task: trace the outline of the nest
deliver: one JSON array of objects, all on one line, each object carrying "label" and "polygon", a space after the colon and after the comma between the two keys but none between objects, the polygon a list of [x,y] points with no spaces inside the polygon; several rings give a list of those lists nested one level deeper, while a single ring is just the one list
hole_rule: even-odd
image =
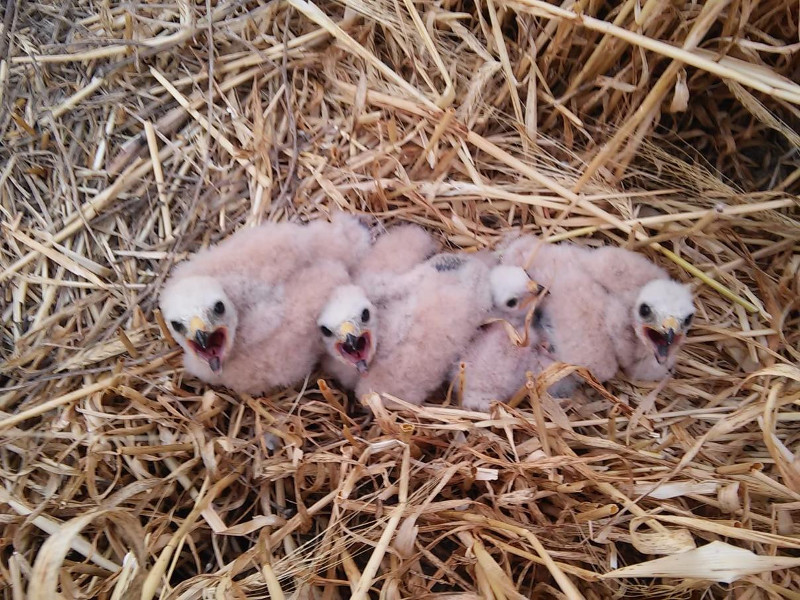
[{"label": "nest", "polygon": [[[800,74],[796,1],[549,3],[538,0],[283,2],[174,0],[157,3],[6,3],[0,39],[0,172],[2,323],[0,414],[0,586],[3,598],[571,598],[795,598],[800,587],[800,541],[798,241]],[[515,406],[494,404],[489,414],[466,412],[444,397],[400,411],[385,411],[378,397],[351,399],[314,373],[299,387],[254,399],[183,378],[180,355],[155,308],[158,289],[176,260],[259,221],[324,219],[335,207],[372,217],[383,226],[402,221],[421,223],[452,248],[490,247],[507,230],[523,230],[587,245],[616,244],[642,252],[696,289],[698,315],[673,379],[647,386],[619,378],[558,403],[533,379]]]}]

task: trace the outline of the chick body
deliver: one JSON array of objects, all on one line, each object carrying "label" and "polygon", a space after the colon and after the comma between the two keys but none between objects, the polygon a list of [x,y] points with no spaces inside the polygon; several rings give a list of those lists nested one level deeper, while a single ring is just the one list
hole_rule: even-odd
[{"label": "chick body", "polygon": [[492,305],[491,294],[487,283],[490,270],[483,262],[453,254],[440,254],[411,270],[394,284],[385,307],[380,311],[381,319],[380,340],[375,357],[367,372],[356,382],[355,391],[360,396],[369,392],[387,393],[414,404],[421,404],[445,379],[451,366],[463,352],[476,330],[486,317]]},{"label": "chick body", "polygon": [[237,342],[219,374],[213,373],[208,364],[189,354],[193,366],[185,365],[199,378],[241,392],[256,394],[276,388],[294,385],[312,372],[324,349],[317,331],[316,318],[333,289],[350,281],[350,275],[341,262],[324,260],[300,270],[282,284],[273,289],[265,299],[246,309],[243,321],[237,332]]},{"label": "chick body", "polygon": [[[539,339],[536,331],[530,328],[527,336],[524,335],[527,313],[533,308],[529,305],[543,290],[522,268],[499,264],[496,254],[481,252],[475,256],[491,268],[489,280],[493,304],[489,322],[476,331],[458,362],[451,368],[451,381],[460,398],[462,408],[470,410],[487,410],[492,400],[506,401],[525,384],[527,371],[537,373],[543,370],[544,355],[538,352]],[[517,345],[510,335],[507,326],[513,328],[521,337],[528,337],[526,346]]]},{"label": "chick body", "polygon": [[613,343],[606,326],[606,311],[612,306],[612,316],[618,307],[618,303],[603,286],[596,282],[587,270],[586,257],[591,251],[569,244],[548,244],[533,236],[524,236],[511,243],[503,253],[503,262],[525,266],[531,277],[542,283],[550,292],[542,301],[540,317],[536,325],[537,332],[550,347],[553,357],[563,362],[586,367],[601,381],[611,379],[619,368]]},{"label": "chick body", "polygon": [[464,364],[463,381],[459,364],[453,373],[453,382],[456,390],[460,391],[462,407],[469,410],[486,411],[493,400],[506,402],[525,385],[527,371],[536,374],[541,373],[553,361],[535,345],[519,346],[513,343],[504,327],[498,323],[490,323],[475,336],[459,362]]},{"label": "chick body", "polygon": [[617,297],[627,307],[633,307],[639,294],[644,286],[651,281],[659,279],[666,279],[670,276],[665,270],[639,253],[612,246],[606,246],[591,250],[585,250],[581,255],[581,262],[584,269],[592,278]]},{"label": "chick body", "polygon": [[[539,317],[534,316],[534,322],[529,325],[527,345],[523,346],[515,343],[502,323],[492,322],[479,329],[469,344],[458,364],[454,366],[451,375],[453,384],[460,393],[462,408],[486,411],[492,401],[507,402],[526,384],[528,371],[536,377],[556,361],[552,353],[547,347],[549,343],[542,335],[537,323]],[[548,387],[548,393],[557,397],[569,396],[575,389],[576,381],[573,376],[569,376]],[[526,327],[524,320],[507,319],[508,324],[520,333]],[[460,368],[463,363],[463,375]]]},{"label": "chick body", "polygon": [[367,286],[371,289],[385,278],[389,279],[407,272],[431,257],[439,251],[439,245],[427,231],[417,225],[409,224],[404,224],[391,227],[383,234],[377,238],[356,269],[355,280],[359,285]]},{"label": "chick body", "polygon": [[[362,334],[361,329],[370,332],[374,341],[383,340],[387,330],[391,340],[394,328],[391,312],[384,321],[384,311],[391,300],[407,294],[407,280],[402,277],[439,251],[439,245],[429,233],[419,226],[411,224],[395,225],[378,237],[355,269],[353,285],[343,286],[334,291],[329,301],[329,312],[320,316],[320,325],[328,324],[330,332],[336,332],[343,322],[351,321],[360,329],[355,333]],[[342,360],[333,344],[322,358],[323,371],[337,380],[343,388],[353,391],[361,376],[351,362]],[[360,317],[365,309],[373,314],[370,322],[364,323]]]}]

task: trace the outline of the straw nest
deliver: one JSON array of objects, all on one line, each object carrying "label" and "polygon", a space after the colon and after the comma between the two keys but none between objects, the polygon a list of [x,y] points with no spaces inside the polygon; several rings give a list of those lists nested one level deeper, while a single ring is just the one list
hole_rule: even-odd
[{"label": "straw nest", "polygon": [[[798,598],[800,471],[798,219],[798,5],[790,0],[682,2],[603,2],[355,0],[340,2],[177,1],[6,3],[0,40],[2,268],[2,364],[0,368],[1,586],[4,598],[608,598],[613,597]],[[490,414],[469,413],[442,402],[388,413],[373,396],[358,403],[312,375],[304,385],[257,399],[183,380],[179,353],[154,308],[159,287],[173,263],[239,228],[266,220],[323,218],[334,207],[374,216],[382,224],[414,220],[450,246],[471,249],[491,245],[507,229],[525,230],[589,245],[611,243],[639,250],[697,288],[698,317],[674,378],[657,387],[618,379],[557,404],[533,380],[517,406],[494,405]]]}]

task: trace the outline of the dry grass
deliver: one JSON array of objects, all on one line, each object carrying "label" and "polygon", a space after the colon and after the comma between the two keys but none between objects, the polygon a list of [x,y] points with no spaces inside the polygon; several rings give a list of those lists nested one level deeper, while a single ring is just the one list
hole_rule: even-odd
[{"label": "dry grass", "polygon": [[[0,417],[0,586],[3,598],[461,598],[798,598],[800,534],[800,315],[799,127],[798,4],[790,0],[606,3],[583,0],[555,5],[536,0],[416,3],[411,0],[356,0],[340,3],[219,1],[87,2],[7,2],[0,42],[0,175],[2,318]],[[465,248],[488,246],[510,227],[639,249],[697,287],[698,319],[674,378],[657,389],[619,379],[558,404],[532,385],[516,407],[496,406],[488,416],[439,405],[387,413],[375,397],[365,399],[374,413],[317,380],[263,399],[238,396],[183,380],[179,355],[153,310],[159,285],[174,262],[242,226],[268,220],[319,218],[336,206],[391,222],[423,223],[450,245]],[[717,540],[751,553],[715,559],[683,553]]]}]

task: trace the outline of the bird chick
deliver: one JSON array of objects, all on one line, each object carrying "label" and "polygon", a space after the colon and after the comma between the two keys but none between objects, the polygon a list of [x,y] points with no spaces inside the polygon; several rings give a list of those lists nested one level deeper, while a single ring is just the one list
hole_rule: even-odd
[{"label": "bird chick", "polygon": [[336,288],[323,309],[317,321],[318,326],[326,352],[322,362],[323,370],[338,380],[343,387],[349,390],[354,390],[360,375],[366,373],[375,356],[378,337],[377,308],[368,298],[364,290],[356,285],[350,284]]},{"label": "bird chick", "polygon": [[571,244],[549,244],[533,236],[523,236],[511,242],[502,253],[503,264],[523,265],[531,277],[545,286],[549,292],[540,305],[540,313],[535,325],[536,333],[549,350],[549,358],[575,365],[586,367],[599,381],[606,381],[615,375],[619,368],[613,341],[609,335],[606,322],[606,309],[613,315],[620,314],[622,304],[591,276],[585,267],[585,258],[590,251]]},{"label": "bird chick", "polygon": [[[387,393],[414,404],[420,404],[445,380],[449,368],[463,351],[474,332],[487,315],[491,307],[488,267],[479,261],[455,254],[439,254],[398,277],[373,316],[374,305],[365,302],[370,290],[348,288],[336,291],[319,319],[321,334],[326,338],[326,331],[336,332],[336,338],[327,343],[327,352],[339,365],[327,360],[326,365],[333,370],[345,365],[351,369],[349,374],[334,373],[346,387],[349,383],[359,397],[370,392]],[[370,320],[375,319],[365,341],[362,314],[365,307],[370,308]],[[352,376],[361,369],[360,376]]]},{"label": "bird chick", "polygon": [[[377,343],[377,315],[379,310],[384,307],[393,289],[402,295],[404,287],[395,285],[398,278],[432,256],[438,249],[439,245],[427,231],[416,225],[404,224],[393,227],[377,238],[364,258],[356,268],[353,285],[347,285],[336,289],[318,319],[318,324],[326,349],[322,362],[323,371],[336,378],[345,389],[354,390],[360,374],[366,371],[374,356]],[[365,290],[369,290],[375,303],[368,298]]]},{"label": "bird chick", "polygon": [[529,306],[544,290],[544,286],[533,281],[525,270],[520,267],[504,265],[496,265],[490,271],[490,286],[495,316],[508,320],[515,328],[523,324]]},{"label": "bird chick", "polygon": [[536,324],[539,335],[546,340],[550,355],[561,362],[585,367],[601,382],[611,379],[619,369],[616,347],[609,330],[622,331],[617,321],[609,323],[609,318],[624,313],[623,305],[600,285],[584,274],[574,269],[566,269],[550,284],[549,293],[541,305],[540,317]]},{"label": "bird chick", "polygon": [[[480,328],[451,372],[451,377],[454,387],[460,395],[462,407],[469,410],[486,410],[492,400],[506,402],[524,385],[527,371],[539,372],[544,369],[538,349],[538,340],[530,338],[525,346],[514,343],[501,322],[491,322]],[[524,328],[527,312],[545,289],[532,280],[521,267],[498,265],[490,271],[490,285],[493,302],[492,316],[507,321],[514,329]]]},{"label": "bird chick", "polygon": [[663,378],[674,367],[679,349],[685,341],[686,335],[692,323],[695,311],[692,293],[687,287],[670,279],[658,279],[649,282],[641,288],[630,316],[639,345],[634,351],[624,354],[620,360],[622,368],[629,377],[636,380],[657,380]]},{"label": "bird chick", "polygon": [[312,372],[325,350],[317,331],[316,319],[333,291],[338,287],[350,282],[350,275],[342,262],[322,260],[303,269],[281,286],[279,300],[261,308],[249,321],[253,326],[247,331],[240,327],[240,342],[221,374],[221,383],[235,390],[250,393],[259,393],[271,389],[293,385]]},{"label": "bird chick", "polygon": [[[265,225],[240,231],[218,245],[200,252],[175,268],[160,295],[161,309],[172,335],[184,350],[184,363],[187,373],[209,383],[223,385],[240,392],[259,393],[272,388],[294,384],[307,374],[324,350],[315,329],[316,317],[334,288],[349,281],[348,264],[354,264],[369,242],[368,230],[350,217],[329,224],[321,222],[313,227],[286,223]],[[349,241],[340,243],[344,233]]]},{"label": "bird chick", "polygon": [[674,367],[679,349],[683,343],[694,314],[692,295],[688,288],[670,279],[666,271],[640,254],[620,248],[606,246],[586,253],[582,259],[587,272],[611,294],[617,302],[606,305],[606,324],[609,330],[621,368],[630,377],[637,380],[660,380]]}]

